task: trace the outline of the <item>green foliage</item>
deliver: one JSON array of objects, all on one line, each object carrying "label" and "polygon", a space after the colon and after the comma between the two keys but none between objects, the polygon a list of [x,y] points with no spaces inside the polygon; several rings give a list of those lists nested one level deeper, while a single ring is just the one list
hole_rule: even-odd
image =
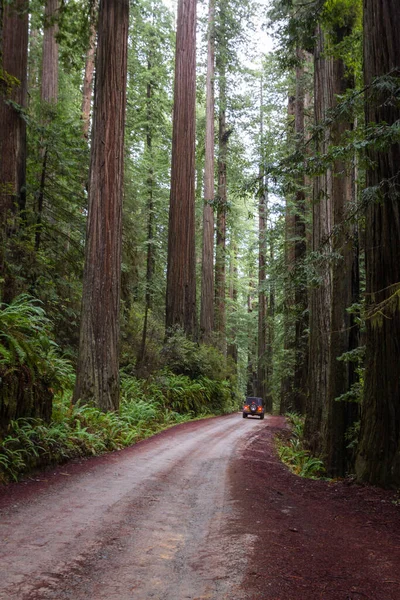
[{"label": "green foliage", "polygon": [[61,463],[72,458],[93,455],[123,448],[149,436],[160,430],[175,424],[206,415],[227,413],[237,408],[229,383],[225,381],[214,381],[204,378],[194,381],[185,376],[177,376],[165,371],[148,380],[140,380],[122,374],[121,381],[122,402],[118,413],[104,413],[91,406],[70,405],[70,395],[58,396],[54,404],[53,417],[49,425],[38,419],[19,419],[12,421],[0,442],[0,481],[17,480],[21,475],[35,468],[42,468],[47,464]]},{"label": "green foliage", "polygon": [[286,416],[291,427],[291,434],[289,439],[279,438],[277,444],[279,457],[289,468],[294,473],[302,477],[311,478],[316,478],[321,477],[324,473],[324,468],[323,461],[316,457],[311,456],[309,451],[305,449],[302,441],[304,428],[304,418],[294,413],[288,413]]},{"label": "green foliage", "polygon": [[212,346],[204,345],[200,345],[188,339],[182,330],[176,329],[172,335],[168,337],[162,351],[162,358],[165,366],[175,374],[180,375],[185,375],[193,379],[203,376],[213,379],[221,380],[230,374],[226,372],[226,361],[222,353]]},{"label": "green foliage", "polygon": [[310,52],[313,50],[315,41],[314,36],[317,23],[325,4],[325,0],[311,0],[304,3],[298,0],[272,0],[268,11],[269,23],[273,28],[275,32],[275,36],[279,44],[279,54],[282,65],[287,68],[292,68],[297,64],[296,52],[296,48],[301,48]]},{"label": "green foliage", "polygon": [[356,450],[358,446],[360,431],[361,421],[357,421],[350,427],[349,427],[347,431],[345,436],[347,444],[347,448],[351,450]]},{"label": "green foliage", "polygon": [[37,378],[44,380],[55,390],[69,387],[72,379],[72,368],[69,362],[60,357],[59,348],[52,340],[51,324],[39,302],[28,295],[24,294],[15,299],[10,305],[6,305],[0,308],[0,370],[2,378],[6,378],[18,372],[23,368],[25,373],[29,372],[29,380],[33,381]]}]

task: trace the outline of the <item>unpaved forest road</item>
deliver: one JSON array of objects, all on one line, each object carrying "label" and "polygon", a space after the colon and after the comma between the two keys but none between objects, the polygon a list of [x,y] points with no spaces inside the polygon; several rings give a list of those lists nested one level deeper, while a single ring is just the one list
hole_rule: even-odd
[{"label": "unpaved forest road", "polygon": [[400,511],[394,493],[340,482],[310,481],[293,476],[277,459],[273,441],[274,434],[284,430],[283,417],[268,417],[263,421],[243,418],[238,414],[176,426],[129,449],[62,467],[36,477],[36,481],[2,487],[0,495],[0,599],[5,600],[187,600],[400,600]]},{"label": "unpaved forest road", "polygon": [[48,484],[35,494],[16,496],[2,510],[0,532],[1,543],[0,574],[0,598],[24,600],[41,598],[107,600],[155,599],[176,600],[200,598],[240,598],[235,586],[241,579],[251,547],[251,537],[244,535],[229,537],[225,534],[227,523],[235,519],[235,507],[227,488],[227,468],[237,443],[251,439],[261,422],[243,418],[239,414],[177,426],[129,449],[86,462],[82,468],[63,467],[59,476],[49,478]]}]

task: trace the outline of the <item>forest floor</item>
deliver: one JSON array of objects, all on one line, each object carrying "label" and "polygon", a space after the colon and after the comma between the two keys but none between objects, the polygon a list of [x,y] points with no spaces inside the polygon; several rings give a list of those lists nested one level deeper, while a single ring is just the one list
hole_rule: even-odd
[{"label": "forest floor", "polygon": [[176,426],[130,448],[100,457],[74,462],[0,489],[0,599],[5,600],[346,600],[400,600],[400,508],[396,494],[346,481],[329,482],[301,479],[290,472],[278,459],[274,441],[276,434],[286,429],[283,417],[267,417],[263,422],[236,414]]}]

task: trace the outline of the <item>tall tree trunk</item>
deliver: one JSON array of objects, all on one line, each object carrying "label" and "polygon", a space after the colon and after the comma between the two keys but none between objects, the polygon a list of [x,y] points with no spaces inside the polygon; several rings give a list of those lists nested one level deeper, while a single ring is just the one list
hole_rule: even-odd
[{"label": "tall tree trunk", "polygon": [[[295,365],[293,387],[293,399],[292,404],[296,412],[304,415],[308,388],[307,390],[308,376],[308,304],[307,281],[304,265],[306,254],[306,210],[305,177],[303,172],[298,178],[295,202],[294,229],[295,236],[294,253],[294,265],[296,281],[295,294],[295,309],[296,313],[295,330]],[[305,102],[304,77],[304,68],[303,64],[305,59],[304,52],[298,48],[297,57],[300,63],[296,70],[295,130],[297,150],[303,152],[305,137],[305,122],[304,118]]]},{"label": "tall tree trunk", "polygon": [[98,48],[97,52],[94,115],[89,184],[89,210],[87,228],[80,339],[77,379],[73,399],[85,402],[94,401],[101,410],[116,410],[119,405],[119,324],[121,273],[122,215],[124,148],[124,134],[126,99],[127,61],[127,42],[129,11],[129,0],[101,0],[99,15]]},{"label": "tall tree trunk", "polygon": [[[292,276],[294,265],[294,233],[295,229],[294,212],[290,199],[287,196],[285,210],[285,234],[284,251],[286,276],[285,283],[283,324],[284,328],[284,356],[285,370],[281,382],[280,414],[284,414],[290,410],[295,409],[292,405],[294,378],[294,368],[292,369],[292,361],[294,353],[294,329],[293,324],[294,298],[292,280]],[[288,101],[288,117],[289,123],[288,142],[292,138],[294,129],[295,100],[295,96],[289,96]]]},{"label": "tall tree trunk", "polygon": [[[312,251],[320,255],[315,268],[320,283],[311,291],[310,304],[310,339],[309,372],[309,395],[306,409],[305,436],[313,453],[321,453],[323,445],[322,424],[326,419],[326,408],[328,404],[328,397],[331,359],[330,350],[332,283],[330,264],[332,220],[332,174],[330,168],[324,173],[316,177],[314,181],[313,216]],[[317,43],[314,54],[314,99],[315,121],[317,125],[323,122],[327,112],[333,105],[333,59],[324,55],[324,34],[320,26],[317,27]],[[325,126],[323,136],[317,145],[317,152],[325,153],[328,147],[330,132]]]},{"label": "tall tree trunk", "polygon": [[[369,152],[370,163],[367,169],[367,187],[379,190],[378,197],[369,203],[366,213],[366,295],[367,303],[366,340],[367,356],[359,451],[356,466],[358,477],[374,484],[399,487],[400,481],[400,380],[399,374],[400,354],[400,308],[398,300],[400,285],[400,183],[399,179],[400,147],[398,141],[381,150]],[[375,78],[390,73],[396,77],[400,77],[400,8],[397,0],[364,0],[364,71],[365,85],[370,87]],[[386,124],[391,125],[400,119],[399,99],[389,101],[384,91],[370,89],[365,98],[365,114],[367,123]]]},{"label": "tall tree trunk", "polygon": [[[6,246],[7,240],[18,230],[18,217],[25,208],[26,198],[26,122],[18,107],[25,108],[27,99],[28,24],[28,0],[17,0],[11,4],[2,2],[3,15],[1,76],[6,78],[2,85],[4,96],[0,98],[0,235],[0,297],[3,302],[9,303],[17,292],[14,278],[7,268]],[[14,77],[13,81],[7,83],[7,76]],[[8,105],[8,99],[13,102]]]},{"label": "tall tree trunk", "polygon": [[[152,148],[152,113],[151,106],[154,84],[150,80],[147,85],[147,126],[146,141],[147,151],[150,163],[147,180],[147,188],[148,200],[147,204],[148,220],[147,248],[146,269],[145,300],[145,311],[141,346],[137,361],[138,365],[142,364],[145,359],[146,353],[146,343],[148,323],[148,314],[152,307],[153,299],[153,291],[152,289],[155,265],[154,248],[154,207],[153,180],[154,178]],[[148,71],[151,72],[152,64],[150,60],[148,62]]]},{"label": "tall tree trunk", "polygon": [[[341,257],[331,260],[332,301],[330,347],[330,373],[326,412],[322,432],[323,444],[322,453],[325,459],[327,472],[330,476],[345,476],[348,454],[346,450],[346,431],[352,423],[351,418],[357,412],[345,401],[338,402],[336,398],[349,391],[352,381],[351,371],[349,362],[338,360],[340,356],[352,349],[352,319],[347,310],[353,302],[353,277],[358,271],[358,257],[355,245],[354,227],[348,220],[353,188],[351,165],[342,160],[335,160],[332,167],[332,250],[335,255]],[[334,107],[337,103],[336,95],[344,95],[347,89],[353,86],[353,82],[347,77],[344,62],[336,57],[333,61],[332,83],[334,95]],[[352,127],[352,123],[337,119],[331,127],[333,145],[339,146],[344,133]],[[342,26],[337,33],[338,42],[347,34]]]},{"label": "tall tree trunk", "polygon": [[81,114],[82,112],[82,121],[83,135],[87,140],[89,136],[90,116],[95,62],[96,42],[97,20],[98,4],[100,0],[91,0],[90,14],[89,19],[89,43],[86,55],[85,64],[85,69],[83,82],[82,101]]},{"label": "tall tree trunk", "polygon": [[194,336],[196,327],[196,275],[195,252],[195,109],[196,87],[196,0],[179,0],[178,8],[175,68],[173,132],[168,247],[167,287],[166,300],[166,325],[167,331],[176,326],[181,326],[188,335]]},{"label": "tall tree trunk", "polygon": [[[257,395],[262,398],[267,406],[267,384],[267,361],[269,357],[267,355],[267,302],[266,279],[267,254],[266,231],[267,207],[267,194],[266,183],[264,173],[264,147],[263,98],[263,81],[261,77],[260,84],[260,156],[259,179],[260,183],[258,215],[259,217],[259,227],[258,231],[259,239],[258,268],[258,342],[257,365]],[[266,406],[266,409],[269,413],[272,407]]]},{"label": "tall tree trunk", "polygon": [[[257,354],[257,339],[253,335],[253,327],[249,319],[248,342],[248,346],[247,350],[248,352],[247,375],[247,396],[257,396],[257,364],[256,360]],[[247,298],[247,308],[249,316],[253,312],[253,308],[255,289],[253,282],[253,274],[250,268],[249,275],[249,286]]]},{"label": "tall tree trunk", "polygon": [[[264,177],[262,177],[262,188],[259,199],[259,245],[258,268],[258,334],[257,389],[257,395],[262,398],[267,405],[267,388],[270,384],[267,381],[267,295],[266,284],[266,267],[267,263],[266,256],[267,249],[266,238],[266,225],[267,193],[264,187]],[[269,413],[272,407],[266,405],[266,409]]]},{"label": "tall tree trunk", "polygon": [[45,21],[43,39],[42,69],[41,92],[41,101],[47,103],[53,103],[57,102],[58,94],[58,57],[59,51],[57,39],[58,30],[59,0],[46,0],[45,11]]},{"label": "tall tree trunk", "polygon": [[201,300],[200,325],[200,336],[203,341],[209,341],[213,329],[214,321],[214,217],[213,201],[215,197],[214,188],[214,92],[215,50],[214,29],[215,5],[214,0],[209,0],[208,32],[207,74],[206,87],[206,123],[204,185],[203,230],[202,269]]},{"label": "tall tree trunk", "polygon": [[218,195],[216,249],[215,272],[215,330],[218,336],[220,349],[224,354],[226,351],[226,218],[227,196],[227,152],[229,133],[226,126],[226,71],[223,57],[220,57],[219,64],[219,130],[218,134],[219,140],[218,165]]},{"label": "tall tree trunk", "polygon": [[[43,40],[42,65],[41,90],[41,98],[43,115],[42,120],[42,126],[45,127],[51,122],[53,110],[58,98],[58,57],[59,51],[57,39],[58,30],[59,0],[47,0],[45,7],[45,22]],[[47,173],[48,153],[48,147],[46,142],[42,138],[40,152],[40,156],[42,165],[39,180],[39,187],[37,197],[37,208],[35,242],[35,251],[39,250],[41,242],[45,189]]]}]

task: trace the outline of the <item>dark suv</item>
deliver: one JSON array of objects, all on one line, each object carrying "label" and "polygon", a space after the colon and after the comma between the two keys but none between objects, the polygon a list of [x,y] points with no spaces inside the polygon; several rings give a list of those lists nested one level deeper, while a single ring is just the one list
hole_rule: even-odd
[{"label": "dark suv", "polygon": [[258,397],[247,397],[244,404],[243,409],[243,418],[247,418],[248,415],[260,416],[260,419],[264,419],[264,409],[263,402],[262,398]]}]

